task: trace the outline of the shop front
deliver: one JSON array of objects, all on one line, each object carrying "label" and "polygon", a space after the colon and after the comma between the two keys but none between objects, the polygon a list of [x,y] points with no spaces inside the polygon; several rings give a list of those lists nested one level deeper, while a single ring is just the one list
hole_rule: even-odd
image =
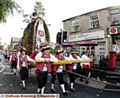
[{"label": "shop front", "polygon": [[98,31],[87,33],[81,33],[74,35],[76,34],[72,35],[69,35],[69,42],[75,42],[81,44],[87,42],[95,42],[98,44],[96,45],[92,44],[84,45],[80,45],[79,50],[80,50],[79,55],[81,56],[85,50],[89,50],[89,54],[93,54],[96,58],[96,62],[98,63],[101,56],[101,55],[108,54],[109,43],[108,38],[105,38],[105,34],[104,30],[100,30],[102,31]]},{"label": "shop front", "polygon": [[116,55],[116,60],[120,60],[120,27],[116,27],[118,28],[111,28],[107,29],[108,32],[107,33],[111,36],[112,46],[112,51],[115,51],[117,56]]}]

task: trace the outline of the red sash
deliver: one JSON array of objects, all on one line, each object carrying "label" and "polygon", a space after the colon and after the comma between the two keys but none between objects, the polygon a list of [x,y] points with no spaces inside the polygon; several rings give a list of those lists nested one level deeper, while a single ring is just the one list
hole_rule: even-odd
[{"label": "red sash", "polygon": [[[22,68],[22,63],[24,62],[22,58],[22,55],[19,55],[19,66],[21,70]],[[28,68],[28,62],[26,54],[24,57],[25,60],[26,68]]]},{"label": "red sash", "polygon": [[[51,63],[49,62],[39,62],[37,63],[36,64],[36,69],[41,70],[39,71],[43,71],[44,66],[46,65],[49,73],[50,71],[51,73]],[[46,55],[46,56],[42,53],[41,59],[42,58],[50,58],[50,54]]]},{"label": "red sash", "polygon": [[11,54],[12,56],[10,63],[11,64],[13,64],[13,62],[15,59],[16,58],[17,60],[17,54]]}]

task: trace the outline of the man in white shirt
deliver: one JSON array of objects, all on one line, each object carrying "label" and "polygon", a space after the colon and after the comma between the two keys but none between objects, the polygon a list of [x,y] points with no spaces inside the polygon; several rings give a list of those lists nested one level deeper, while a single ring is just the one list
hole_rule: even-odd
[{"label": "man in white shirt", "polygon": [[[54,94],[55,91],[54,86],[56,78],[57,77],[59,81],[60,85],[60,86],[62,89],[63,95],[69,94],[68,93],[67,89],[66,91],[65,88],[63,77],[63,70],[66,70],[66,65],[64,64],[56,64],[58,65],[53,65],[52,68],[52,73],[51,86],[51,90]],[[60,60],[69,61],[69,59],[63,55],[63,51],[64,53],[63,48],[61,45],[59,45],[55,47],[55,52],[56,52],[55,56],[60,62]]]},{"label": "man in white shirt", "polygon": [[35,58],[36,61],[44,61],[42,62],[36,62],[36,71],[35,71],[38,84],[37,93],[40,93],[41,91],[41,94],[44,94],[45,87],[47,80],[48,72],[51,72],[51,62],[57,62],[58,61],[56,57],[55,59],[55,56],[51,54],[50,53],[50,48],[51,48],[49,44],[50,43],[44,42],[41,44],[41,52],[38,53]]},{"label": "man in white shirt", "polygon": [[79,63],[81,59],[77,54],[78,54],[78,51],[76,49],[72,49],[71,52],[71,56],[70,54],[69,59],[74,61],[77,62],[67,66],[67,68],[70,72],[69,74],[70,82],[70,89],[73,93],[75,91],[74,84],[76,77],[76,75],[72,73],[71,72],[75,72],[76,74],[77,65],[78,67],[77,61]]},{"label": "man in white shirt", "polygon": [[[87,63],[81,63],[81,69],[82,67],[81,72],[81,74],[87,77],[88,77],[88,69],[85,68],[88,67],[89,68],[90,67],[90,63],[89,62]],[[89,51],[87,49],[82,56],[81,58],[83,61],[86,60],[90,61],[90,58],[88,56]],[[88,78],[85,78],[85,83],[88,84],[89,83]],[[83,77],[80,77],[80,81],[84,82],[83,81]]]},{"label": "man in white shirt", "polygon": [[18,56],[18,61],[17,66],[19,67],[17,67],[20,73],[20,75],[22,83],[23,89],[25,89],[25,85],[26,87],[25,82],[25,81],[28,77],[29,74],[28,69],[28,61],[34,62],[36,62],[27,55],[26,54],[26,50],[23,46],[20,51],[19,58]]}]

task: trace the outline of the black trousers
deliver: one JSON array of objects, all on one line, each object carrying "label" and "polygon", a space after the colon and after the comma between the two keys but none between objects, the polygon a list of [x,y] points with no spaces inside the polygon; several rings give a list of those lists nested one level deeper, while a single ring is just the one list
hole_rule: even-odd
[{"label": "black trousers", "polygon": [[22,67],[22,69],[20,71],[20,76],[22,80],[28,79],[29,73],[28,74],[28,69],[26,67]]},{"label": "black trousers", "polygon": [[7,55],[5,55],[5,59],[7,59]]},{"label": "black trousers", "polygon": [[106,77],[107,73],[104,71],[103,71],[101,72],[100,73],[99,78],[104,81],[105,79],[106,81]]},{"label": "black trousers", "polygon": [[[80,74],[85,76],[88,77],[88,69],[86,68],[80,68]],[[83,80],[83,77],[80,77],[80,80]]]},{"label": "black trousers", "polygon": [[11,68],[13,69],[17,69],[17,65],[14,61],[12,65],[11,63]]},{"label": "black trousers", "polygon": [[[69,73],[70,82],[73,83],[75,82],[76,76],[75,74],[71,73]],[[76,73],[76,70],[72,70],[72,72]]]},{"label": "black trousers", "polygon": [[40,89],[44,87],[46,84],[47,80],[48,72],[38,72],[36,75],[36,76],[38,83],[38,88],[40,88]]},{"label": "black trousers", "polygon": [[9,62],[10,57],[7,57],[7,58]]},{"label": "black trousers", "polygon": [[51,84],[52,82],[54,84],[56,79],[56,75],[57,76],[60,84],[64,84],[63,76],[63,72],[59,72],[61,73],[57,73],[57,75],[52,74]]}]

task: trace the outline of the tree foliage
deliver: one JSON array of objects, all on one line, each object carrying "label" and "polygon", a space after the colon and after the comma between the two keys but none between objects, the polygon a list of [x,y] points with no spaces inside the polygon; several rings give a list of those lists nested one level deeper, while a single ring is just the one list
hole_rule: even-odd
[{"label": "tree foliage", "polygon": [[35,5],[34,6],[34,12],[35,12],[39,15],[37,16],[44,17],[45,15],[45,9],[42,4],[41,2],[36,1]]},{"label": "tree foliage", "polygon": [[[45,9],[42,4],[42,2],[40,2],[36,1],[33,9],[33,13],[36,13],[37,15],[37,17],[44,17],[45,15]],[[31,19],[33,15],[29,14],[25,14],[24,12],[23,17],[24,18],[23,22],[28,23],[32,22],[31,21]]]},{"label": "tree foliage", "polygon": [[19,12],[20,10],[17,9],[22,8],[13,0],[0,0],[0,22],[6,22],[6,19],[9,14],[12,14],[13,16],[14,10],[15,10]]}]

